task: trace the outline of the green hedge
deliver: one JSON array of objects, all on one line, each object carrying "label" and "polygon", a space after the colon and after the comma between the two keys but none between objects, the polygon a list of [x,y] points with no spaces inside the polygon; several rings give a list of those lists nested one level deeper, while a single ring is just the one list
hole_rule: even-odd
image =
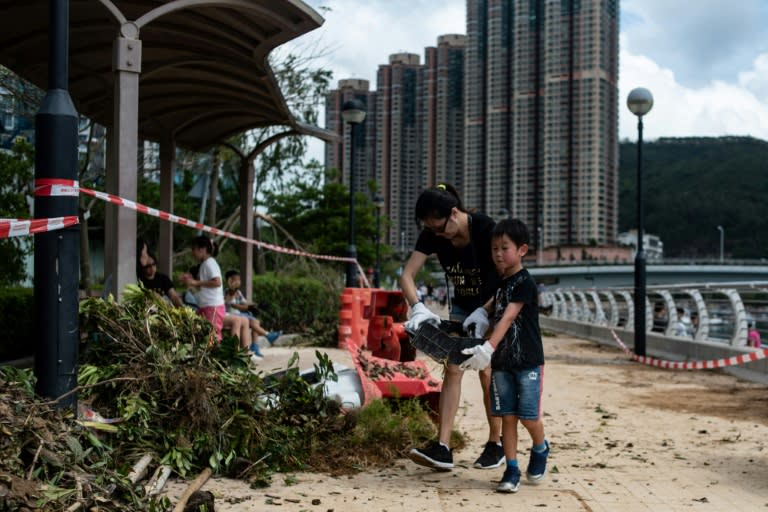
[{"label": "green hedge", "polygon": [[293,277],[270,275],[256,275],[253,280],[253,302],[260,306],[257,315],[266,329],[295,333],[302,333],[312,338],[312,343],[327,346],[336,345],[337,335],[341,288],[337,289],[319,280],[307,277]]},{"label": "green hedge", "polygon": [[[341,288],[337,289],[319,280],[308,277],[291,277],[268,275],[259,275],[254,277],[253,301],[261,306],[257,315],[267,330],[281,330],[287,333],[301,333],[315,344],[326,346],[334,346],[337,341],[338,320]],[[4,361],[33,356],[35,343],[33,323],[34,301],[34,288],[0,288],[0,361]]]},{"label": "green hedge", "polygon": [[14,287],[12,288],[0,288],[0,361],[5,361],[17,359],[33,355],[35,346],[33,322],[34,306],[34,288],[28,288]]}]

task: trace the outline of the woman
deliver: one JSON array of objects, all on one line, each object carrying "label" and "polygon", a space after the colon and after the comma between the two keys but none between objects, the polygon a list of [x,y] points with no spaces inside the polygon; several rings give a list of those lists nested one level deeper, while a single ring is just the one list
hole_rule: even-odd
[{"label": "woman", "polygon": [[[414,249],[405,265],[400,280],[401,289],[410,306],[410,318],[406,325],[408,331],[415,332],[423,321],[439,324],[440,318],[429,310],[418,299],[415,278],[429,256],[435,254],[453,286],[453,295],[450,301],[450,320],[462,323],[463,328],[478,338],[482,338],[489,325],[488,312],[500,280],[491,256],[491,234],[495,222],[485,214],[470,212],[464,208],[456,190],[450,184],[440,184],[421,193],[415,206],[415,220],[422,229]],[[437,469],[451,469],[453,465],[452,454],[449,446],[450,436],[460,400],[462,372],[458,365],[447,364],[439,404],[439,438],[423,448],[410,450],[410,458],[416,463]],[[486,469],[498,467],[506,462],[500,440],[500,420],[490,416],[489,388],[490,384],[490,370],[479,371],[489,426],[489,437],[483,452],[473,465],[477,468]]]},{"label": "woman", "polygon": [[183,306],[182,299],[176,291],[173,283],[170,277],[157,271],[157,265],[155,257],[148,252],[142,266],[140,277],[140,281],[145,288],[153,291],[162,296],[166,296],[174,306],[179,307]]}]

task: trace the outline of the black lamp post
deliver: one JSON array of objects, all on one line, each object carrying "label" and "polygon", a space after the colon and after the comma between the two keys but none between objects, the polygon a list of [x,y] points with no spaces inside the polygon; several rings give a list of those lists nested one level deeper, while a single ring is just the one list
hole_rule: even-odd
[{"label": "black lamp post", "polygon": [[358,99],[354,99],[344,102],[342,109],[342,118],[345,123],[349,124],[350,128],[350,149],[349,153],[350,157],[349,166],[350,179],[349,200],[349,222],[348,226],[349,238],[348,252],[347,256],[353,260],[347,263],[346,282],[346,287],[357,287],[357,282],[356,278],[357,270],[356,262],[357,256],[355,242],[355,231],[354,220],[355,212],[354,207],[355,185],[354,152],[355,140],[355,127],[359,124],[363,122],[366,116],[365,106]]},{"label": "black lamp post", "polygon": [[637,247],[635,259],[635,293],[634,327],[635,335],[634,348],[636,355],[645,356],[646,352],[646,262],[643,245],[644,241],[643,218],[642,155],[642,138],[643,128],[642,117],[650,111],[653,105],[653,97],[649,90],[641,87],[632,90],[629,94],[627,100],[627,105],[630,111],[638,117],[637,169]]},{"label": "black lamp post", "polygon": [[378,191],[374,198],[374,204],[376,211],[376,223],[375,256],[375,263],[373,279],[373,285],[376,289],[380,287],[380,241],[381,237],[380,232],[380,221],[381,211],[385,205],[383,196]]},{"label": "black lamp post", "polygon": [[[35,375],[37,379],[36,390],[39,395],[49,398],[57,398],[76,388],[79,339],[78,297],[80,252],[80,225],[35,235],[34,254],[34,283],[35,317],[42,321],[35,326]],[[48,89],[35,117],[35,180],[39,183],[55,180],[73,181],[78,179],[78,115],[69,93],[69,0],[49,0],[48,63]],[[37,218],[78,216],[78,197],[76,192],[48,196],[41,195],[34,198],[34,213]],[[77,397],[73,392],[57,402],[58,406],[76,409]]]}]

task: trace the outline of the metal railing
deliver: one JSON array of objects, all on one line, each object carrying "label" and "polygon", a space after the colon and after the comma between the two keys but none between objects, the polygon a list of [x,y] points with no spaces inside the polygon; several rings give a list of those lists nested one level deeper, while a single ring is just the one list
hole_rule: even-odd
[{"label": "metal railing", "polygon": [[[666,336],[721,343],[735,347],[748,347],[748,325],[752,323],[765,341],[768,334],[768,281],[760,282],[744,282],[648,286],[646,296],[646,331]],[[634,330],[634,289],[630,288],[593,288],[589,289],[561,288],[541,291],[540,304],[553,318],[588,323],[604,327]]]}]

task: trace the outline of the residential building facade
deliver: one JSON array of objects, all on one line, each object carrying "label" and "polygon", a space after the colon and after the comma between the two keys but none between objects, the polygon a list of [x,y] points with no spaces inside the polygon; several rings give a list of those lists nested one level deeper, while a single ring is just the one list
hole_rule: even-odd
[{"label": "residential building facade", "polygon": [[[372,180],[378,181],[376,174],[376,126],[377,122],[376,93],[369,90],[369,81],[360,79],[343,79],[338,82],[338,88],[330,92],[326,98],[325,111],[327,129],[335,131],[342,135],[341,141],[334,143],[325,143],[325,164],[327,169],[337,169],[341,172],[339,178],[343,184],[350,184],[350,162],[354,160],[355,180],[355,192],[369,194],[368,183]],[[343,121],[342,112],[344,103],[355,99],[359,100],[365,108],[366,116],[363,123],[355,127],[354,147],[350,161],[351,126]]]},{"label": "residential building facade", "polygon": [[468,0],[465,98],[466,118],[465,135],[464,198],[466,203],[496,217],[507,214],[522,219],[531,229],[534,248],[557,245],[606,244],[615,242],[617,233],[618,113],[618,0]]}]

